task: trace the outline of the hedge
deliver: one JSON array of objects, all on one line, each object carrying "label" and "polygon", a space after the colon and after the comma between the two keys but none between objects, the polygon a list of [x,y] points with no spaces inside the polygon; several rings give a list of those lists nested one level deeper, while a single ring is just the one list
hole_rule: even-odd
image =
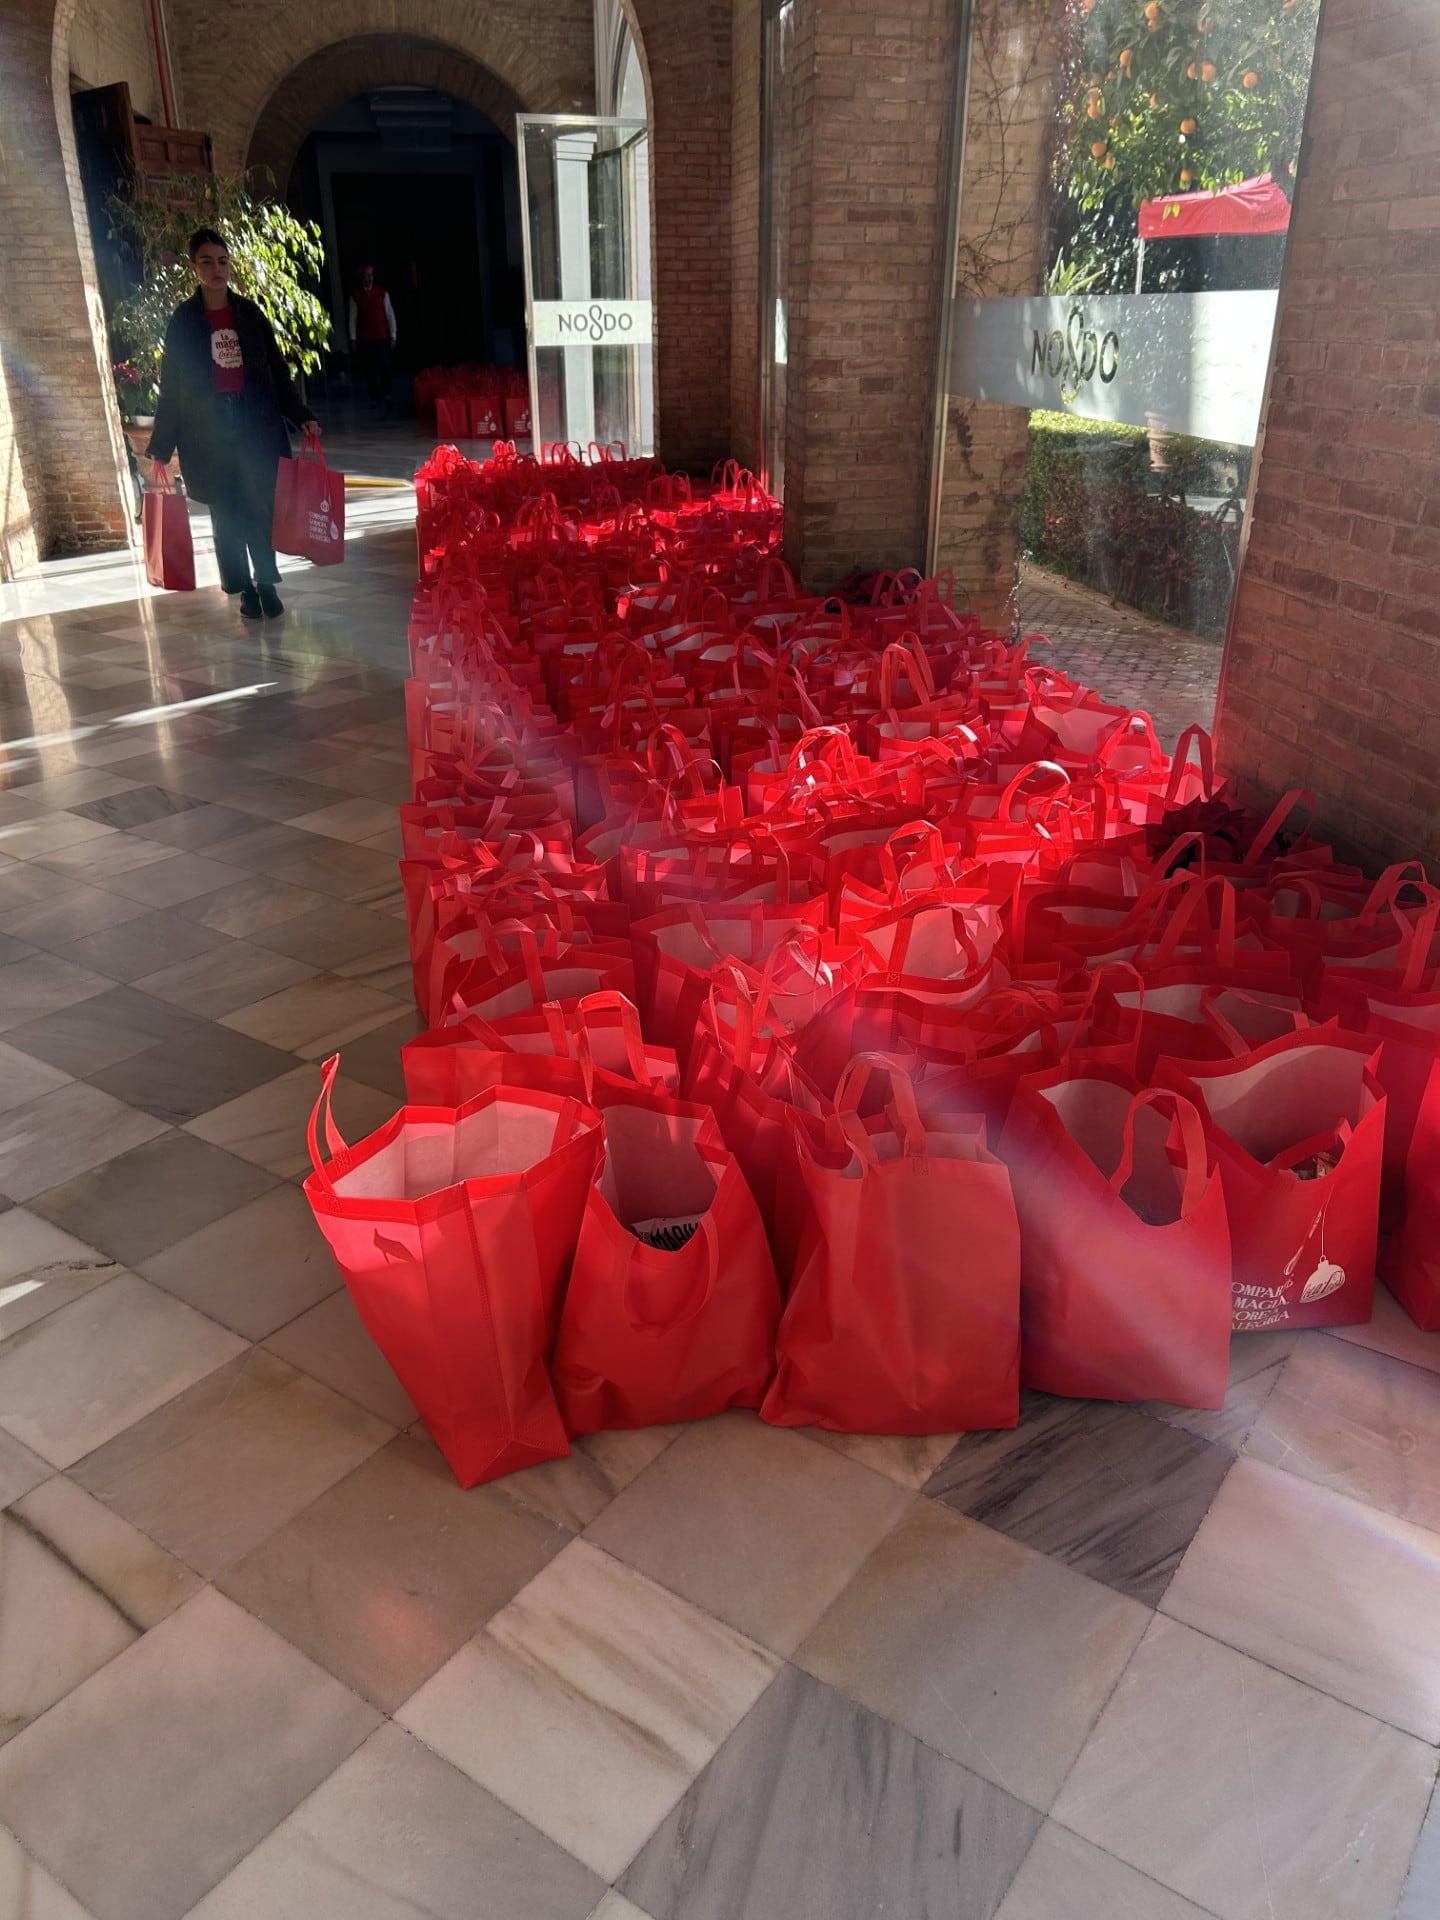
[{"label": "hedge", "polygon": [[1250,450],[1182,436],[1156,436],[1154,457],[1165,462],[1163,470],[1154,469],[1150,436],[1142,429],[1037,410],[1033,413],[1021,509],[1023,545],[1029,558],[1148,614],[1174,621],[1208,639],[1223,639],[1239,542],[1238,518],[1219,523],[1185,505],[1188,495],[1242,495],[1248,482]]}]

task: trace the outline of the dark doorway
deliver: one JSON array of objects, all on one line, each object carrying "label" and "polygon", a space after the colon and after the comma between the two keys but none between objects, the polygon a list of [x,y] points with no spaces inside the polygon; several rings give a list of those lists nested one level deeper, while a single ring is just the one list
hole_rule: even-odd
[{"label": "dark doorway", "polygon": [[409,371],[437,364],[452,365],[489,358],[475,187],[470,175],[429,172],[422,174],[337,174],[333,181],[335,225],[344,285],[349,292],[367,261],[389,291],[397,319],[397,365]]}]

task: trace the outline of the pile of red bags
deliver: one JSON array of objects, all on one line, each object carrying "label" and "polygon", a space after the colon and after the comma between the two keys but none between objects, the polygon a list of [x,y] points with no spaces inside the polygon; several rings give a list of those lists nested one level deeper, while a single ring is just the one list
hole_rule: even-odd
[{"label": "pile of red bags", "polygon": [[430,1029],[404,1051],[410,1105],[353,1149],[330,1129],[306,1189],[363,1316],[466,1485],[567,1451],[568,1436],[753,1407],[773,1423],[906,1435],[1014,1425],[1021,1385],[1069,1395],[1220,1405],[1232,1328],[1330,1326],[1369,1319],[1376,1264],[1421,1325],[1440,1326],[1439,896],[1414,864],[1370,880],[1297,825],[1310,797],[1292,793],[1263,821],[1228,804],[1199,728],[1169,758],[1146,716],[1111,706],[954,605],[951,581],[880,575],[846,599],[804,594],[779,558],[780,511],[733,463],[702,487],[614,451],[473,464],[442,448],[421,478],[421,583],[412,609],[407,706],[415,799],[401,811],[415,995]]},{"label": "pile of red bags", "polygon": [[447,439],[472,438],[528,438],[531,432],[527,373],[522,368],[489,364],[425,368],[413,378],[413,398],[416,414],[434,423],[437,433]]}]

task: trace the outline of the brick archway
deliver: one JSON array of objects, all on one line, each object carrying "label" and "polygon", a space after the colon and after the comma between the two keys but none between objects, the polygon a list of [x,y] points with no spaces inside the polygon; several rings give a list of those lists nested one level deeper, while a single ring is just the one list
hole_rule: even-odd
[{"label": "brick archway", "polygon": [[474,58],[447,44],[404,34],[370,34],[353,37],[313,53],[290,71],[267,100],[251,132],[245,166],[269,168],[283,192],[303,141],[317,122],[346,100],[384,86],[419,86],[446,93],[480,110],[509,140],[514,140],[514,115],[527,109],[527,102],[504,80]]}]

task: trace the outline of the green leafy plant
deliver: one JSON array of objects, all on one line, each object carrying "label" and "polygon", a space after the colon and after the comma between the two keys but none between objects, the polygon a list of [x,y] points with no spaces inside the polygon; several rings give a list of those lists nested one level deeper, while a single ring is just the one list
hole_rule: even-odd
[{"label": "green leafy plant", "polygon": [[1136,206],[1145,199],[1180,191],[1214,189],[1269,171],[1287,190],[1299,144],[1321,0],[1075,0],[1072,7],[1056,182],[1088,211],[1117,193]]},{"label": "green leafy plant", "polygon": [[316,372],[332,332],[330,319],[315,289],[325,266],[321,231],[317,224],[297,219],[273,194],[273,179],[266,173],[238,176],[176,175],[134,183],[130,191],[111,200],[113,231],[131,243],[141,262],[141,282],[116,304],[110,316],[112,333],[142,377],[156,383],[166,328],[177,305],[195,289],[187,255],[188,236],[199,226],[213,226],[225,235],[233,260],[232,283],[238,292],[254,300],[268,316],[284,358],[295,373]]}]

